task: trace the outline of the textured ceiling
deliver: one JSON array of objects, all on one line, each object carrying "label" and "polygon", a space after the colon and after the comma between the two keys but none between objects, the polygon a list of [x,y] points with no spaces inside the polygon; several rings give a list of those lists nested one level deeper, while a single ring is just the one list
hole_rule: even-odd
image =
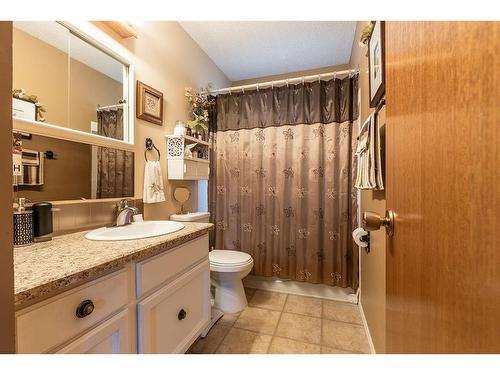
[{"label": "textured ceiling", "polygon": [[329,66],[349,63],[356,23],[345,21],[318,22],[300,21],[295,22],[283,21],[216,21],[185,21],[179,22],[184,29],[200,46],[226,75],[231,81],[235,81]]}]

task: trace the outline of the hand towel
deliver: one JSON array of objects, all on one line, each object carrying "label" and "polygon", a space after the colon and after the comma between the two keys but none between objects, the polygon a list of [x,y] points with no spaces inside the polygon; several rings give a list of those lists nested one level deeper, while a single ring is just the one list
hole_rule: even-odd
[{"label": "hand towel", "polygon": [[380,131],[376,114],[371,114],[367,119],[361,128],[355,153],[356,161],[356,175],[354,187],[360,189],[384,189],[383,180],[382,181],[381,146]]},{"label": "hand towel", "polygon": [[144,179],[143,203],[156,203],[165,201],[165,195],[163,189],[163,180],[159,161],[147,161],[145,166]]}]

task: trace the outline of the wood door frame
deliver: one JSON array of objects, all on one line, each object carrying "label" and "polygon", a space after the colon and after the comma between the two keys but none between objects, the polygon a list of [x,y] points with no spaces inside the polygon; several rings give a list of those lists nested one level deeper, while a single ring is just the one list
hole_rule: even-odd
[{"label": "wood door frame", "polygon": [[0,331],[0,353],[15,353],[14,293],[14,278],[12,225],[13,225],[12,211],[8,208],[12,206],[12,104],[12,22],[3,20],[0,24],[0,74],[1,78],[0,83],[0,125],[0,180],[2,184],[0,188],[0,220],[1,224],[0,229]]}]

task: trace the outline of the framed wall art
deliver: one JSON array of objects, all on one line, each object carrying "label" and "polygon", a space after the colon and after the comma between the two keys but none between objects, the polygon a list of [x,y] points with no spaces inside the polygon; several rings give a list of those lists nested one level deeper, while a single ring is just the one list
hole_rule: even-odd
[{"label": "framed wall art", "polygon": [[385,93],[385,48],[384,44],[385,26],[383,21],[375,21],[373,29],[368,44],[369,68],[369,82],[370,104],[371,108],[376,107],[382,97]]},{"label": "framed wall art", "polygon": [[163,122],[163,93],[137,80],[136,91],[136,117],[161,126]]}]

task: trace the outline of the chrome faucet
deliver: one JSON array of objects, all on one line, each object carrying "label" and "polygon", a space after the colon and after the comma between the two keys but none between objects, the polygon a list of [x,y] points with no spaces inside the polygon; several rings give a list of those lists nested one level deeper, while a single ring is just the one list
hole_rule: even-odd
[{"label": "chrome faucet", "polygon": [[138,209],[134,207],[129,207],[128,205],[128,201],[125,199],[123,199],[118,202],[117,207],[116,226],[120,226],[127,225],[132,223],[132,216],[138,213]]}]

